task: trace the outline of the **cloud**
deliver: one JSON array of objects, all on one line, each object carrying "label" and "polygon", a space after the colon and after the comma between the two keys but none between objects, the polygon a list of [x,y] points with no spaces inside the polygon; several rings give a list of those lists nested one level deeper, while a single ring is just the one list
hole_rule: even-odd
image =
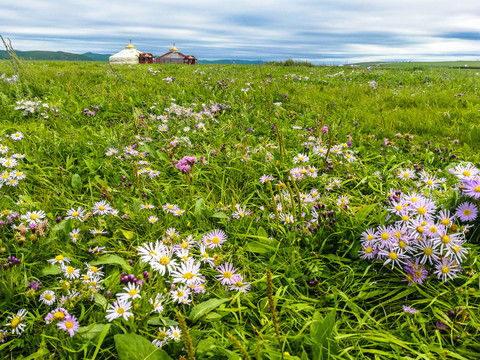
[{"label": "cloud", "polygon": [[59,2],[51,0],[23,0],[3,5],[0,14],[0,34],[10,38],[15,48],[22,50],[59,50],[80,53],[86,52],[113,53],[123,48],[131,38],[139,50],[160,55],[167,51],[174,41],[181,51],[201,59],[215,59],[230,58],[274,60],[289,58],[317,61],[371,58],[418,59],[456,57],[480,57],[480,15],[477,2],[470,0],[457,1],[433,0],[394,2],[381,0],[339,0],[335,1],[299,0],[294,1],[280,0],[248,0],[233,2],[206,0],[188,3],[152,0],[137,2],[122,0],[66,0]]}]

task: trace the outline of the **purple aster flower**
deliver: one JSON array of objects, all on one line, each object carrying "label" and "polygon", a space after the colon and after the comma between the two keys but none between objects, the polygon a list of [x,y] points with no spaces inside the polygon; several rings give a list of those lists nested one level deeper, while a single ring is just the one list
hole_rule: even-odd
[{"label": "purple aster flower", "polygon": [[454,261],[452,261],[445,257],[443,257],[440,262],[436,265],[436,269],[435,274],[436,274],[438,278],[442,280],[442,282],[446,282],[448,279],[452,279],[457,276],[457,272],[461,271],[461,267]]},{"label": "purple aster flower", "polygon": [[478,177],[476,178],[471,180],[467,180],[463,185],[464,187],[463,192],[467,195],[476,199],[480,199],[480,178]]},{"label": "purple aster flower", "polygon": [[407,305],[402,305],[402,307],[405,313],[415,314],[419,312],[419,311],[411,307],[405,306]]},{"label": "purple aster flower", "polygon": [[471,203],[467,202],[460,204],[455,213],[456,217],[463,221],[470,221],[476,219],[478,211],[477,206]]},{"label": "purple aster flower", "polygon": [[322,129],[322,133],[328,133],[328,127],[327,126],[323,126]]},{"label": "purple aster flower", "polygon": [[436,322],[436,328],[439,330],[446,330],[448,329],[447,325],[443,322]]},{"label": "purple aster flower", "polygon": [[74,336],[75,332],[78,332],[79,327],[79,323],[73,315],[70,315],[65,317],[63,322],[56,323],[61,330],[68,331],[71,337]]}]

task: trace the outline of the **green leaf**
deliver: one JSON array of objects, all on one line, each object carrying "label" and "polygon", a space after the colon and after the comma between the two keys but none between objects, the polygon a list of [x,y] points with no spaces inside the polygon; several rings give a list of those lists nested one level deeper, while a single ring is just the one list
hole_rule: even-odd
[{"label": "green leaf", "polygon": [[214,214],[213,213],[212,217],[217,218],[221,218],[225,219],[229,217],[223,212],[218,212]]},{"label": "green leaf", "polygon": [[147,322],[148,325],[161,326],[178,326],[178,322],[174,320],[172,320],[166,317],[162,318],[150,318]]},{"label": "green leaf", "polygon": [[109,331],[111,324],[106,324],[101,331],[99,337],[94,353],[91,360],[95,360],[96,357],[100,349],[103,342]]},{"label": "green leaf", "polygon": [[269,239],[268,238],[268,235],[266,231],[263,227],[259,227],[257,231],[257,235],[260,237]]},{"label": "green leaf", "polygon": [[212,311],[222,304],[230,300],[228,298],[218,299],[213,298],[199,304],[194,307],[190,313],[189,318],[190,321],[195,322],[208,313]]},{"label": "green leaf", "polygon": [[83,185],[82,180],[79,174],[75,174],[72,176],[72,180],[71,183],[72,187],[76,193],[81,193]]},{"label": "green leaf", "polygon": [[335,324],[335,318],[336,312],[333,308],[326,316],[323,320],[322,320],[318,311],[314,315],[310,330],[312,339],[314,343],[312,348],[313,356],[313,360],[331,359],[331,355],[336,355],[338,352],[338,347],[334,339],[333,332],[333,328]]},{"label": "green leaf", "polygon": [[105,324],[92,324],[88,326],[79,327],[78,334],[81,338],[92,340],[98,337],[102,332],[105,326]]},{"label": "green leaf", "polygon": [[42,275],[46,276],[47,275],[56,275],[61,274],[61,269],[59,266],[55,265],[52,265],[48,266],[43,269],[42,270]]},{"label": "green leaf", "polygon": [[263,254],[268,252],[275,251],[276,248],[268,244],[255,241],[250,241],[245,245],[244,249],[247,251],[255,253],[259,253]]},{"label": "green leaf", "polygon": [[94,299],[95,303],[99,304],[99,305],[105,309],[107,308],[108,304],[108,302],[104,296],[99,293],[94,293]]},{"label": "green leaf", "polygon": [[204,200],[205,199],[201,198],[196,201],[194,213],[195,216],[199,216],[202,215],[202,212],[204,208]]},{"label": "green leaf", "polygon": [[124,237],[128,240],[132,240],[135,235],[135,233],[136,232],[123,229],[120,229]]},{"label": "green leaf", "polygon": [[358,211],[357,211],[355,215],[356,221],[357,223],[361,223],[365,221],[370,214],[378,205],[376,204],[370,204],[365,206]]},{"label": "green leaf", "polygon": [[125,270],[129,272],[133,271],[132,270],[132,267],[126,263],[125,259],[124,259],[119,256],[112,254],[101,255],[97,260],[91,262],[90,264],[93,265],[102,265],[106,264],[115,265],[119,265]]},{"label": "green leaf", "polygon": [[164,351],[154,345],[142,336],[135,334],[118,334],[114,336],[115,346],[120,360],[172,360],[172,358]]}]

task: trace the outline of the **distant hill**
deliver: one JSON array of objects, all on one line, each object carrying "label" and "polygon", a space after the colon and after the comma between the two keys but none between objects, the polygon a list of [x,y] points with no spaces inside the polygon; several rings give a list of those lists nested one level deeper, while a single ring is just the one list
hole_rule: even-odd
[{"label": "distant hill", "polygon": [[[92,61],[92,59],[82,54],[74,54],[66,52],[59,51],[55,52],[47,51],[15,51],[18,57],[27,60],[53,60],[76,61]],[[1,50],[0,53],[0,59],[9,59],[9,55],[7,51]]]},{"label": "distant hill", "polygon": [[109,61],[109,59],[111,55],[109,54],[99,54],[89,52],[82,54],[87,57],[94,61]]},{"label": "distant hill", "polygon": [[[105,54],[98,54],[89,52],[82,54],[77,54],[59,51],[55,52],[49,51],[19,51],[15,50],[18,57],[26,60],[50,60],[54,61],[58,60],[63,61],[108,61],[110,56],[111,55]],[[9,54],[4,50],[0,50],[0,59],[9,59]]]}]

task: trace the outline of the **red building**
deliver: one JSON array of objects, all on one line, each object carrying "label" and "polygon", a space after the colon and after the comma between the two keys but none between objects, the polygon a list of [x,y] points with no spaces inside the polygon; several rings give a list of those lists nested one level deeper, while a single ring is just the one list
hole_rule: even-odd
[{"label": "red building", "polygon": [[190,55],[185,55],[181,53],[180,52],[175,46],[175,43],[174,46],[166,53],[156,58],[156,62],[157,64],[168,63],[186,64],[191,65],[195,65],[197,60],[194,56]]},{"label": "red building", "polygon": [[139,63],[142,64],[152,64],[156,61],[155,60],[154,56],[150,53],[141,53],[138,55]]}]

